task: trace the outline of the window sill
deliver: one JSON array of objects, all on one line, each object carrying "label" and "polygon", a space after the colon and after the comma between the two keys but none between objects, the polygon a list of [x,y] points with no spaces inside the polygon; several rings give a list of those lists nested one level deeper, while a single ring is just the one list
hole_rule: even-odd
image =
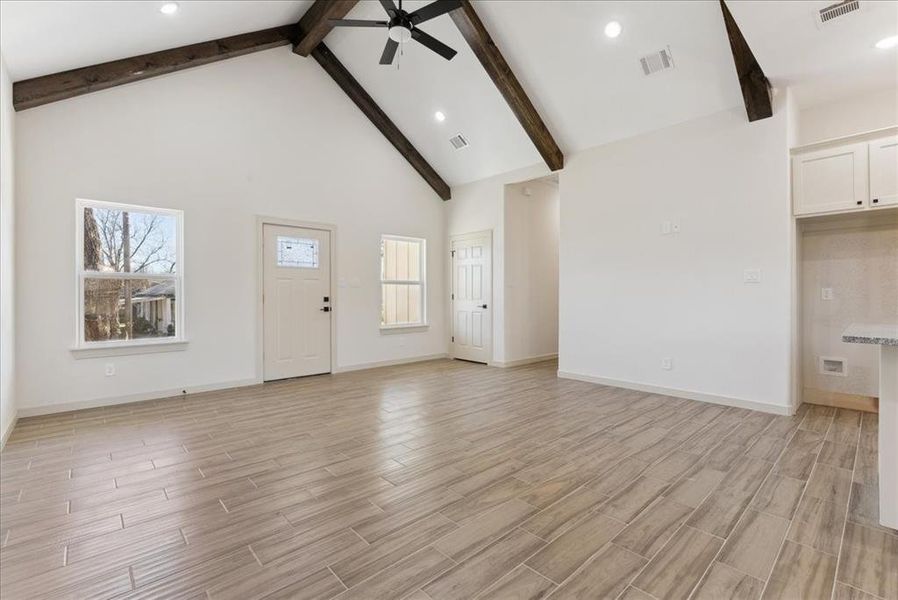
[{"label": "window sill", "polygon": [[69,350],[76,359],[82,359],[106,357],[183,351],[187,349],[188,342],[184,340],[175,340],[171,341],[156,341],[121,343],[115,344],[92,346],[74,347]]},{"label": "window sill", "polygon": [[404,325],[382,326],[380,328],[380,335],[402,334],[424,332],[429,331],[429,324],[422,324],[418,325]]}]

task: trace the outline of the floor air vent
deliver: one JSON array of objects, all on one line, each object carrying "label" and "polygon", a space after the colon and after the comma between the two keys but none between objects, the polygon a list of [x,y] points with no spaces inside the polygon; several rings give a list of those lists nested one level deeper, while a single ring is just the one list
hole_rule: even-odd
[{"label": "floor air vent", "polygon": [[836,3],[819,10],[817,17],[817,22],[818,26],[823,26],[828,24],[834,20],[843,17],[859,10],[860,6],[859,0],[844,0],[844,1]]},{"label": "floor air vent", "polygon": [[667,48],[639,58],[643,73],[647,76],[675,67],[673,61],[669,48]]},{"label": "floor air vent", "polygon": [[469,144],[467,140],[461,134],[457,134],[449,140],[455,150],[459,150],[464,148],[468,146]]}]

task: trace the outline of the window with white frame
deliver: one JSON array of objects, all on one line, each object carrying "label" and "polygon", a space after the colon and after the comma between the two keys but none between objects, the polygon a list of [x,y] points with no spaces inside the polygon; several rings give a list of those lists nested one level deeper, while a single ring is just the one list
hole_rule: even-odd
[{"label": "window with white frame", "polygon": [[77,200],[77,312],[78,318],[77,347],[130,345],[184,340],[182,237],[182,211],[85,200]]},{"label": "window with white frame", "polygon": [[425,239],[388,235],[383,235],[381,241],[381,285],[382,291],[381,328],[389,328],[422,326],[426,324],[426,277],[425,270],[426,260]]}]

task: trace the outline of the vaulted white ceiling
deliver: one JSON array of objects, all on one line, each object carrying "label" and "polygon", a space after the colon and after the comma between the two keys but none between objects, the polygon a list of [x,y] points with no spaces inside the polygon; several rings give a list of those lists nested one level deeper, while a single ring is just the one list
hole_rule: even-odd
[{"label": "vaulted white ceiling", "polygon": [[12,78],[19,80],[165,49],[296,22],[311,4],[312,0],[279,1],[275,0],[229,1],[181,1],[179,13],[167,16],[159,12],[162,1],[87,1],[1,0],[0,5],[0,48]]},{"label": "vaulted white ceiling", "polygon": [[[717,0],[636,2],[475,0],[475,7],[565,154],[741,105],[742,100]],[[393,67],[377,64],[386,38],[383,29],[335,29],[324,41],[447,182],[454,185],[541,162],[538,153],[448,16],[441,16],[421,28],[456,49],[459,55],[448,62],[416,43],[408,43]],[[160,1],[45,2],[4,0],[0,5],[0,48],[12,76],[16,80],[297,21],[312,1],[180,1],[181,9],[174,17],[159,13]],[[795,86],[801,103],[807,105],[879,87],[895,86],[898,75],[898,51],[878,51],[871,46],[880,38],[898,33],[898,2],[861,0],[864,9],[847,20],[817,29],[812,14],[830,1],[729,1],[729,5],[761,65],[775,84]],[[676,68],[646,78],[637,62],[640,56],[669,47]],[[348,17],[384,19],[383,9],[373,0],[364,0]],[[604,37],[603,28],[610,19],[620,21],[624,32],[614,40]],[[456,152],[447,140],[460,132],[470,141],[470,147]],[[409,11],[428,3],[422,0],[408,0],[403,6]],[[437,109],[448,117],[442,123],[433,118]],[[134,85],[154,85],[151,80]]]},{"label": "vaulted white ceiling", "polygon": [[859,11],[835,19],[822,26],[817,25],[816,15],[820,9],[833,4],[836,0],[814,1],[799,0],[772,2],[764,0],[744,0],[729,3],[730,9],[766,75],[776,86],[793,88],[800,106],[820,104],[869,91],[898,87],[898,49],[882,50],[875,48],[875,42],[898,33],[898,1],[861,0]]}]

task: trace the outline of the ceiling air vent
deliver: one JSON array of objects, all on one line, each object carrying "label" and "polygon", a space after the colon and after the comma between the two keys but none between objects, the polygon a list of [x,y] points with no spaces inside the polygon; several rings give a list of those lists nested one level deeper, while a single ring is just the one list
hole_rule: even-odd
[{"label": "ceiling air vent", "polygon": [[639,58],[643,73],[647,76],[675,67],[669,47],[667,48]]},{"label": "ceiling air vent", "polygon": [[818,26],[823,26],[828,24],[834,20],[845,16],[860,10],[860,4],[859,0],[843,0],[819,10],[817,17],[817,22]]},{"label": "ceiling air vent", "polygon": [[451,138],[449,140],[455,150],[459,150],[464,148],[469,145],[468,141],[459,133]]}]

